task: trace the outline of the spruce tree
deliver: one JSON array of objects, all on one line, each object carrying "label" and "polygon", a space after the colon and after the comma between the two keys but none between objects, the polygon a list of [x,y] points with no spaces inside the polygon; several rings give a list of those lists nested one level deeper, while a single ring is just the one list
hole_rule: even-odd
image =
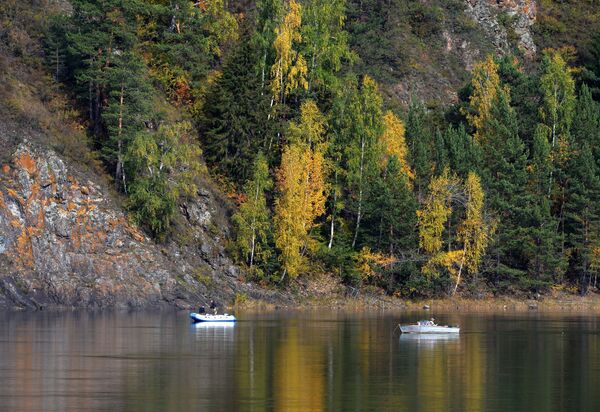
[{"label": "spruce tree", "polygon": [[422,200],[425,195],[426,190],[432,171],[432,166],[430,156],[432,144],[432,138],[431,131],[427,126],[426,112],[424,107],[420,102],[413,100],[409,108],[408,116],[406,126],[406,140],[409,148],[411,168],[415,173],[414,185],[418,200]]},{"label": "spruce tree", "polygon": [[600,178],[597,166],[588,143],[583,143],[577,150],[570,160],[568,167],[568,195],[565,207],[565,223],[567,235],[567,246],[569,250],[571,279],[579,282],[581,294],[585,294],[591,284],[592,260],[593,251],[600,243],[600,208],[598,204],[600,200]]},{"label": "spruce tree", "polygon": [[207,94],[200,122],[201,134],[205,149],[205,157],[208,163],[219,171],[237,182],[242,182],[251,178],[254,158],[258,152],[263,151],[268,162],[272,165],[279,161],[276,147],[269,148],[277,124],[267,121],[269,110],[269,96],[261,91],[261,79],[254,71],[259,69],[261,53],[252,42],[244,41],[234,49],[224,65],[221,76]]},{"label": "spruce tree", "polygon": [[521,283],[526,285],[527,275],[527,258],[523,253],[523,234],[528,216],[527,205],[532,203],[527,188],[528,181],[527,166],[527,152],[524,143],[518,134],[518,119],[515,111],[509,104],[507,95],[503,94],[493,104],[486,128],[485,144],[482,149],[484,154],[483,180],[488,208],[492,210],[498,220],[496,235],[489,252],[491,262],[487,275],[494,284],[501,288]]}]

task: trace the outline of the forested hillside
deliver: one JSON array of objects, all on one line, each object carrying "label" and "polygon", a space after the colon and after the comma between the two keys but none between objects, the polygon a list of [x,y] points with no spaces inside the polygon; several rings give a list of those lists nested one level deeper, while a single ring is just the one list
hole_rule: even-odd
[{"label": "forested hillside", "polygon": [[[388,293],[406,297],[482,293],[544,292],[561,286],[583,293],[596,289],[600,260],[600,33],[595,2],[517,1],[513,2],[378,0],[261,0],[235,3],[224,0],[73,0],[33,18],[43,47],[36,55],[43,57],[48,74],[71,96],[87,138],[91,157],[100,161],[136,222],[160,242],[170,237],[183,200],[198,193],[198,180],[209,173],[236,204],[228,250],[252,280],[264,285],[285,285],[304,275],[329,274],[349,285],[381,288]],[[6,23],[23,8],[20,2],[9,1],[1,8]],[[19,30],[7,26],[2,35],[17,46]],[[584,31],[576,20],[581,14],[589,24]],[[11,51],[26,60],[28,50]]]}]

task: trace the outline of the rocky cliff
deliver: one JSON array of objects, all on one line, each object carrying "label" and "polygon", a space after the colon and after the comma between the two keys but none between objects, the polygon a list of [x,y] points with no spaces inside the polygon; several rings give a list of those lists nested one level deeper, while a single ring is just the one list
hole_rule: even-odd
[{"label": "rocky cliff", "polygon": [[177,237],[167,243],[157,244],[132,223],[111,196],[112,192],[100,177],[71,163],[40,143],[40,137],[22,138],[26,127],[10,129],[0,120],[0,139],[8,161],[0,166],[0,307],[40,308],[45,307],[134,307],[169,304],[181,307],[187,307],[214,299],[223,304],[230,304],[237,294],[270,299],[268,295],[239,280],[239,271],[226,256],[223,245],[227,232],[226,210],[220,205],[219,196],[204,184],[197,197],[182,204]]},{"label": "rocky cliff", "polygon": [[514,42],[519,50],[526,58],[533,58],[536,53],[536,48],[531,31],[531,28],[535,22],[537,13],[537,5],[535,0],[466,0],[467,8],[467,14],[473,18],[486,32],[490,37],[498,52],[504,53],[510,52]]}]

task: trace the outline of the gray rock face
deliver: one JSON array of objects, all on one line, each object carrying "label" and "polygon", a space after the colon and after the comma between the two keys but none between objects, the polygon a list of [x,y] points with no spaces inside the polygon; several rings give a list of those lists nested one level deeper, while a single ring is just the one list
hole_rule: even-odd
[{"label": "gray rock face", "polygon": [[215,194],[203,188],[197,197],[181,205],[182,214],[178,231],[187,235],[162,245],[157,244],[132,223],[123,211],[111,201],[95,177],[78,172],[52,151],[39,148],[25,141],[16,147],[12,162],[0,167],[0,305],[34,309],[46,306],[91,307],[133,307],[166,304],[188,307],[215,299],[222,303],[231,303],[238,292],[256,295],[253,287],[238,281],[239,271],[226,256],[223,245],[227,232],[227,217]]},{"label": "gray rock face", "polygon": [[512,30],[517,38],[517,46],[525,57],[532,58],[536,52],[536,47],[530,29],[535,22],[537,11],[537,5],[535,0],[467,0],[467,13],[484,28],[491,38],[498,51],[502,53],[506,53],[510,51],[509,37],[508,30]]}]

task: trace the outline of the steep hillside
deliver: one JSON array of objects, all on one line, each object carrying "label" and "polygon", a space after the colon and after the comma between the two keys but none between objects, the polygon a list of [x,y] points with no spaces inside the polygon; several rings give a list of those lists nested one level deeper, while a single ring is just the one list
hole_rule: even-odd
[{"label": "steep hillside", "polygon": [[[553,285],[577,285],[585,293],[600,265],[600,240],[581,235],[600,224],[600,211],[589,207],[600,194],[597,140],[600,115],[597,103],[600,65],[589,65],[597,83],[591,90],[579,86],[582,71],[570,67],[600,56],[600,42],[589,47],[592,35],[598,31],[598,14],[593,1],[475,0],[283,0],[194,2],[187,0],[67,0],[5,1],[0,9],[0,306],[38,308],[46,306],[91,307],[170,305],[184,307],[214,299],[226,303],[242,297],[283,300],[285,295],[258,287],[300,287],[314,273],[329,275],[336,285],[372,287],[402,296],[453,294],[508,293],[523,289],[538,292]],[[541,53],[545,47],[575,45],[575,52]],[[564,99],[558,105],[550,90],[559,83]],[[428,233],[428,212],[436,226]]]},{"label": "steep hillside", "polygon": [[393,106],[396,99],[406,106],[412,95],[434,104],[457,101],[456,92],[466,81],[474,63],[483,59],[488,53],[497,54],[515,53],[526,59],[535,59],[537,48],[532,37],[531,28],[536,20],[537,4],[534,0],[503,1],[483,0],[421,1],[417,0],[369,1],[350,0],[347,26],[351,36],[351,46],[361,56],[360,67],[385,85]]},{"label": "steep hillside", "polygon": [[32,308],[53,307],[132,307],[167,304],[182,307],[208,303],[212,298],[223,304],[232,303],[237,294],[270,299],[269,294],[241,281],[241,272],[226,255],[225,246],[229,228],[229,203],[206,175],[198,178],[198,192],[179,203],[173,235],[163,242],[157,242],[136,225],[122,206],[123,198],[117,191],[86,136],[85,126],[71,101],[47,72],[38,32],[22,27],[41,28],[35,23],[37,8],[30,15],[13,2],[19,13],[10,15],[10,26],[4,19],[0,39],[0,190],[0,307]]}]

